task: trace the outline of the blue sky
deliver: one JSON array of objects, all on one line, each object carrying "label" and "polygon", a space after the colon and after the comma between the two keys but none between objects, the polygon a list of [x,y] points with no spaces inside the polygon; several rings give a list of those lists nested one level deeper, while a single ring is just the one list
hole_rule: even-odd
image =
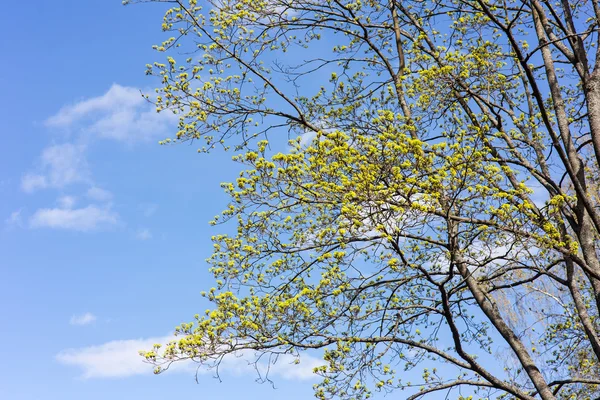
[{"label": "blue sky", "polygon": [[211,235],[221,232],[207,223],[224,208],[227,199],[218,184],[236,178],[239,167],[231,161],[231,154],[198,155],[196,145],[158,146],[158,141],[175,133],[174,117],[157,113],[141,99],[140,90],[150,93],[158,82],[145,76],[145,64],[162,58],[150,48],[164,39],[160,27],[164,5],[154,4],[123,7],[120,0],[38,0],[7,3],[2,9],[8,17],[0,25],[0,81],[3,92],[0,98],[0,197],[0,342],[4,347],[4,361],[0,365],[0,398],[20,400],[139,399],[149,400],[189,396],[194,398],[245,399],[286,398],[290,400],[311,398],[314,379],[309,372],[319,359],[307,355],[298,367],[281,360],[272,371],[277,391],[268,384],[255,384],[256,374],[243,358],[224,363],[221,383],[209,373],[200,373],[196,384],[193,370],[187,366],[153,377],[152,367],[142,363],[137,351],[169,339],[175,326],[210,307],[199,294],[214,285],[205,260],[212,251]]},{"label": "blue sky", "polygon": [[317,360],[308,357],[298,368],[281,361],[273,374],[278,390],[254,383],[256,376],[243,360],[232,360],[224,366],[222,384],[204,372],[197,385],[189,367],[155,377],[150,367],[141,363],[135,352],[156,341],[166,340],[176,325],[208,307],[199,293],[213,285],[204,260],[213,248],[209,237],[217,232],[207,222],[224,207],[226,199],[218,184],[235,178],[238,167],[230,161],[230,154],[197,155],[195,145],[161,147],[156,143],[174,132],[173,119],[166,115],[158,117],[139,95],[139,90],[149,91],[158,83],[144,75],[145,64],[160,57],[150,47],[161,40],[160,23],[164,7],[154,4],[124,8],[119,0],[41,0],[25,2],[9,2],[2,7],[7,17],[0,27],[1,85],[0,210],[0,341],[4,347],[4,361],[0,366],[0,398],[23,400],[118,399],[142,398],[148,400],[187,395],[197,398],[250,399],[281,397],[304,399],[312,397],[311,380],[306,372]]}]

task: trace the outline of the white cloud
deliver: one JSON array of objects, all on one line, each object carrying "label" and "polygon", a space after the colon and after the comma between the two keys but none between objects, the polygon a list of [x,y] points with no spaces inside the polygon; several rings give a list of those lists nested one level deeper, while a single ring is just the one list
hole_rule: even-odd
[{"label": "white cloud", "polygon": [[129,142],[166,136],[179,118],[170,112],[157,113],[152,105],[143,98],[139,89],[113,84],[109,90],[103,95],[89,99],[64,107],[55,115],[49,118],[46,122],[47,126],[66,129],[79,128],[84,132],[88,132],[103,138]]},{"label": "white cloud", "polygon": [[49,209],[39,209],[31,217],[29,223],[30,227],[35,228],[49,228],[71,230],[85,232],[95,230],[101,227],[106,226],[114,225],[118,223],[119,217],[117,213],[111,211],[110,206],[100,207],[92,204],[84,208],[74,209],[55,208]]},{"label": "white cloud", "polygon": [[138,106],[144,102],[139,90],[129,87],[124,87],[114,83],[109,90],[104,95],[81,101],[72,105],[64,107],[55,115],[46,120],[46,125],[54,127],[68,127],[79,120],[88,117],[89,114],[101,111],[109,111]]},{"label": "white cloud", "polygon": [[131,376],[151,373],[153,368],[144,362],[138,353],[141,350],[149,350],[156,343],[164,344],[170,341],[173,337],[158,337],[152,338],[132,340],[121,340],[111,341],[100,345],[74,349],[68,349],[60,352],[56,357],[59,362],[63,364],[79,367],[83,370],[83,378],[110,378],[127,377]]},{"label": "white cloud", "polygon": [[21,227],[23,226],[22,215],[22,208],[11,213],[9,217],[5,220],[5,222],[8,226],[9,227]]},{"label": "white cloud", "polygon": [[73,325],[79,325],[81,326],[90,324],[96,321],[97,317],[93,314],[89,312],[86,313],[81,315],[73,315],[70,320],[70,324]]},{"label": "white cloud", "polygon": [[36,174],[27,174],[22,178],[21,187],[23,191],[30,193],[36,190],[48,187],[48,183],[46,177],[42,175]]},{"label": "white cloud", "polygon": [[[317,137],[317,133],[313,130],[306,130],[296,138],[301,148],[306,148],[310,146]],[[328,133],[335,131],[335,124],[333,124],[326,119],[324,117],[313,122],[314,126],[321,130],[321,132]],[[296,146],[291,146],[292,149]]]},{"label": "white cloud", "polygon": [[98,201],[109,201],[111,200],[113,196],[111,192],[95,186],[88,189],[86,194],[88,198]]},{"label": "white cloud", "polygon": [[139,229],[136,233],[136,239],[144,241],[147,240],[151,239],[153,236],[151,232],[147,229]]},{"label": "white cloud", "polygon": [[305,353],[300,358],[300,363],[296,365],[294,356],[286,354],[276,356],[269,365],[267,361],[261,362],[257,365],[253,365],[254,357],[251,352],[245,352],[235,355],[230,355],[225,357],[219,367],[219,371],[227,372],[239,375],[250,375],[258,373],[264,378],[268,372],[269,377],[278,377],[289,380],[307,380],[315,378],[313,371],[315,367],[323,365],[324,361]]},{"label": "white cloud", "polygon": [[305,133],[301,135],[300,140],[299,142],[300,146],[304,148],[309,146],[313,141],[316,137],[316,132],[312,131],[306,131]]},{"label": "white cloud", "polygon": [[[60,363],[77,367],[81,369],[83,378],[119,378],[152,373],[153,368],[143,361],[138,351],[151,349],[154,344],[165,344],[175,339],[173,336],[158,337],[132,340],[116,340],[99,345],[61,351],[56,358]],[[304,380],[314,378],[313,368],[323,364],[323,361],[307,354],[302,354],[300,365],[293,363],[294,358],[289,355],[279,356],[275,364],[270,365],[269,376],[293,380]],[[254,359],[244,353],[239,356],[227,356],[221,363],[219,369],[220,373],[243,374],[256,375],[256,369],[248,362]],[[197,373],[208,373],[212,371],[205,369],[197,369],[197,364],[190,362],[180,362],[172,365],[168,370],[174,372]],[[262,373],[266,372],[267,365],[261,364],[258,369]]]},{"label": "white cloud", "polygon": [[58,203],[61,208],[66,209],[71,209],[75,205],[77,200],[75,197],[71,196],[63,196],[58,199]]},{"label": "white cloud", "polygon": [[40,172],[27,174],[22,178],[21,187],[26,192],[32,192],[38,189],[51,188],[62,188],[68,185],[76,183],[85,183],[90,181],[90,174],[89,169],[85,155],[85,146],[71,144],[71,142],[59,145],[53,145],[43,150],[41,157],[41,165]]},{"label": "white cloud", "polygon": [[174,115],[167,112],[159,114],[153,110],[143,111],[132,109],[126,109],[114,112],[98,120],[89,127],[89,131],[98,134],[99,136],[120,141],[127,141],[144,140],[165,136],[169,133],[170,122],[175,118],[167,118],[166,115]]}]

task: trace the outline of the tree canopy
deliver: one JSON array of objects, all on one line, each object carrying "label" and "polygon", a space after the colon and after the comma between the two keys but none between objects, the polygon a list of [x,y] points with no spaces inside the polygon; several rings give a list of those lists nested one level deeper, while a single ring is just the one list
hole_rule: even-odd
[{"label": "tree canopy", "polygon": [[322,353],[324,364],[313,371],[322,378],[315,386],[316,398],[364,399],[376,392],[395,391],[406,399],[575,399],[590,400],[600,396],[600,168],[600,49],[598,42],[600,3],[594,0],[211,0],[148,0],[170,4],[161,26],[171,37],[155,47],[167,60],[148,65],[147,73],[162,81],[153,100],[159,112],[175,112],[181,117],[177,134],[162,143],[198,141],[201,152],[224,146],[245,169],[235,181],[222,185],[232,200],[215,222],[224,232],[213,237],[215,251],[208,260],[217,285],[203,294],[214,307],[177,328],[178,341],[142,353],[160,372],[174,362],[189,359],[215,367],[225,355],[245,351],[273,360],[280,354],[293,354],[301,364],[304,351]]}]

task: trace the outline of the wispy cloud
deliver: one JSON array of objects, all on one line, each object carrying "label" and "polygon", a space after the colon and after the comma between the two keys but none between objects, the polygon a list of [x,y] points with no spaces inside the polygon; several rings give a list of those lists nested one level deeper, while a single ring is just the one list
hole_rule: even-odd
[{"label": "wispy cloud", "polygon": [[10,228],[15,227],[21,227],[23,226],[22,213],[22,208],[11,213],[7,219],[5,221],[6,225]]},{"label": "wispy cloud", "polygon": [[109,111],[138,106],[145,102],[138,89],[128,87],[124,87],[114,83],[109,90],[104,95],[84,100],[68,106],[63,107],[57,114],[47,119],[46,124],[53,127],[68,127],[79,120],[87,117],[92,113],[103,111]]},{"label": "wispy cloud", "polygon": [[70,324],[72,325],[76,325],[81,326],[90,324],[96,321],[97,317],[93,314],[89,312],[86,313],[81,315],[73,315],[70,320]]},{"label": "wispy cloud", "polygon": [[[310,130],[306,130],[296,138],[300,147],[302,148],[306,148],[312,145],[317,136],[317,132]],[[335,131],[335,125],[326,119],[322,119],[315,120],[312,124],[323,132],[327,133]],[[294,147],[295,146],[291,146],[290,149]]]},{"label": "wispy cloud", "polygon": [[68,349],[60,352],[56,357],[57,361],[63,364],[79,367],[83,372],[82,377],[87,379],[92,378],[119,378],[151,373],[152,369],[149,365],[143,362],[138,352],[142,350],[150,349],[155,343],[164,344],[170,341],[172,337],[159,337],[143,339],[129,340],[117,340],[108,342],[100,345],[74,349]]},{"label": "wispy cloud", "polygon": [[[111,209],[113,194],[109,191],[97,186],[93,179],[86,157],[87,146],[92,146],[96,138],[111,139],[131,143],[160,136],[166,137],[175,125],[179,118],[170,112],[156,113],[154,106],[144,99],[137,88],[114,84],[102,95],[86,99],[64,107],[45,121],[46,126],[65,131],[71,131],[76,133],[73,143],[53,144],[44,149],[35,167],[21,178],[21,189],[28,193],[43,189],[64,189],[74,184],[86,184],[83,192],[77,192],[78,198],[71,196],[64,196],[58,199],[57,205],[39,209],[29,218],[29,228],[51,228],[87,232],[114,225],[119,222],[119,215]],[[156,213],[157,206],[149,203],[141,210],[146,217]],[[138,239],[147,240],[152,236],[149,230],[137,232]],[[13,215],[11,224],[15,226],[22,216],[20,213]],[[91,204],[86,206],[77,204],[87,198]]]},{"label": "wispy cloud", "polygon": [[153,236],[149,229],[139,229],[136,233],[136,239],[144,241],[147,240],[151,239]]},{"label": "wispy cloud", "polygon": [[312,356],[306,353],[302,354],[300,358],[300,364],[295,362],[296,358],[291,355],[279,355],[270,362],[259,362],[256,366],[253,362],[255,358],[252,352],[242,352],[237,354],[225,356],[218,370],[239,375],[254,375],[258,373],[263,377],[267,375],[272,378],[279,377],[288,380],[308,380],[316,378],[313,369],[324,364],[323,360]]},{"label": "wispy cloud", "polygon": [[139,89],[113,84],[109,90],[103,95],[84,100],[74,104],[64,107],[55,115],[46,120],[46,126],[64,129],[79,129],[83,132],[90,133],[102,138],[128,142],[151,139],[167,135],[171,128],[179,117],[169,112],[157,113],[152,105],[143,98]]},{"label": "wispy cloud", "polygon": [[154,203],[144,203],[139,205],[139,207],[145,217],[149,217],[153,215],[157,212],[158,208],[158,205]]},{"label": "wispy cloud", "polygon": [[88,189],[86,195],[89,198],[96,201],[100,201],[102,202],[106,201],[110,201],[113,197],[112,193],[109,191],[95,186]]},{"label": "wispy cloud", "polygon": [[105,227],[116,225],[119,220],[119,215],[110,209],[110,204],[102,207],[93,204],[83,208],[76,209],[62,208],[47,208],[37,210],[31,217],[28,225],[32,228],[50,228],[86,232],[96,230]]},{"label": "wispy cloud", "polygon": [[48,183],[47,179],[44,175],[36,174],[32,174],[30,173],[22,177],[21,183],[21,187],[23,191],[30,193],[36,190],[48,187]]},{"label": "wispy cloud", "polygon": [[70,184],[90,182],[90,173],[87,161],[85,155],[85,146],[68,143],[50,146],[44,149],[40,158],[40,166],[37,172],[27,174],[22,178],[21,187],[24,191],[30,193],[39,189],[50,188],[62,188]]},{"label": "wispy cloud", "polygon": [[308,131],[301,135],[300,140],[299,142],[300,146],[304,148],[310,145],[315,138],[317,134],[313,131]]},{"label": "wispy cloud", "polygon": [[69,209],[73,208],[77,201],[76,197],[70,196],[62,196],[57,201],[60,207],[65,209]]},{"label": "wispy cloud", "polygon": [[[138,351],[151,349],[154,344],[165,344],[175,339],[172,335],[162,337],[146,338],[131,340],[120,340],[112,341],[99,345],[61,351],[56,357],[57,361],[63,364],[77,367],[81,369],[83,378],[121,378],[152,373],[153,368],[143,361]],[[269,368],[269,376],[292,380],[305,380],[314,378],[313,369],[317,366],[322,365],[324,361],[304,353],[299,364],[293,363],[294,358],[289,355],[279,356],[276,363],[269,365],[258,365],[259,370],[263,375]],[[251,354],[240,354],[226,357],[219,366],[220,373],[243,374],[253,375],[257,373],[255,366],[250,363],[253,358]],[[197,364],[190,362],[182,362],[173,364],[169,371],[191,373],[210,373],[207,369],[197,369]]]}]

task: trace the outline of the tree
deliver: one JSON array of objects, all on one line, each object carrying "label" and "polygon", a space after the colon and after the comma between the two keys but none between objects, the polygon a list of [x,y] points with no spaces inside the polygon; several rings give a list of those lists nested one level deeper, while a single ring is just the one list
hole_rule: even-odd
[{"label": "tree", "polygon": [[[174,6],[167,11],[161,28],[174,36],[155,48],[167,54],[167,62],[148,65],[148,74],[160,77],[162,84],[155,101],[158,110],[180,114],[179,132],[165,143],[200,140],[205,152],[219,146],[236,151],[235,159],[246,167],[235,183],[223,184],[232,201],[215,223],[235,225],[234,233],[213,236],[215,251],[209,260],[218,285],[204,294],[215,308],[176,329],[180,340],[142,354],[160,370],[177,361],[187,359],[216,366],[225,355],[250,349],[258,358],[320,350],[325,364],[314,371],[323,378],[315,388],[316,398],[368,399],[374,391],[405,390],[406,399],[432,398],[517,399],[591,399],[600,396],[600,198],[600,50],[598,43],[600,4],[592,0],[390,0],[212,0],[205,12],[197,0],[164,1]],[[405,371],[421,370],[420,382],[408,382]]]}]

